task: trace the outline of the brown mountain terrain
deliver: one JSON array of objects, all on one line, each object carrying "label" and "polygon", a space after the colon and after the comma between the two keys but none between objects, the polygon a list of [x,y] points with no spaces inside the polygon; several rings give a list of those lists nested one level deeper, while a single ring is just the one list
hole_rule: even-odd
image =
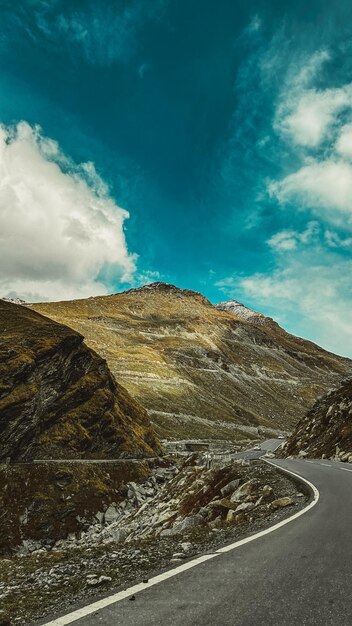
[{"label": "brown mountain terrain", "polygon": [[46,303],[31,305],[33,309],[59,322],[69,325],[84,336],[88,345],[106,359],[113,374],[147,410],[159,436],[166,438],[208,438],[236,440],[258,436],[258,427],[276,430],[289,430],[322,393],[352,372],[352,361],[329,353],[312,343],[288,334],[271,319],[256,313],[251,317],[239,317],[231,311],[214,306],[201,294],[162,283],[156,283],[117,294],[68,302]]},{"label": "brown mountain terrain", "polygon": [[0,459],[22,460],[34,458],[107,458],[154,455],[160,448],[146,412],[113,378],[104,360],[83,343],[83,338],[79,333],[53,321],[25,307],[0,300]]},{"label": "brown mountain terrain", "polygon": [[337,455],[341,460],[352,462],[352,378],[344,381],[339,387],[330,391],[318,399],[314,405],[309,411],[299,422],[284,447],[284,455],[290,455],[303,454],[312,457],[320,457],[324,455],[329,458]]}]

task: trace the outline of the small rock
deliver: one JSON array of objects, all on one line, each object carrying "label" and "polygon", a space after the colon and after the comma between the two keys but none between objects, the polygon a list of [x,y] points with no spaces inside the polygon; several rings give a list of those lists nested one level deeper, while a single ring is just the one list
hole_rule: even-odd
[{"label": "small rock", "polygon": [[270,506],[269,504],[270,509],[276,510],[277,509],[292,505],[294,504],[294,502],[291,497],[282,497],[271,502]]},{"label": "small rock", "polygon": [[98,578],[94,577],[95,578],[90,578],[87,580],[87,584],[91,586],[97,586],[111,582],[112,578],[111,577],[102,575]]},{"label": "small rock", "polygon": [[189,542],[183,542],[185,543],[181,543],[181,547],[183,551],[187,553],[193,549],[193,544]]},{"label": "small rock", "polygon": [[184,559],[185,557],[184,553],[182,553],[178,552],[178,553],[173,554],[172,558],[180,559]]}]

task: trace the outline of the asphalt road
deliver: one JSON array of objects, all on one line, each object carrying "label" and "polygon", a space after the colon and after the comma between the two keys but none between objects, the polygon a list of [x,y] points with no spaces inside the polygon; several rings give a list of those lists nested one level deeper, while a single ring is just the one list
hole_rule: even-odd
[{"label": "asphalt road", "polygon": [[265,452],[270,451],[275,451],[283,441],[282,439],[270,439],[258,444],[261,450],[256,450],[255,447],[251,448],[247,450],[232,454],[231,457],[233,459],[241,459],[252,460],[259,459]]},{"label": "asphalt road", "polygon": [[134,601],[124,599],[74,622],[78,626],[306,626],[351,626],[352,622],[352,466],[329,461],[279,460],[276,464],[291,470],[311,481],[320,490],[319,502],[305,514],[275,531],[212,559],[136,594]]}]

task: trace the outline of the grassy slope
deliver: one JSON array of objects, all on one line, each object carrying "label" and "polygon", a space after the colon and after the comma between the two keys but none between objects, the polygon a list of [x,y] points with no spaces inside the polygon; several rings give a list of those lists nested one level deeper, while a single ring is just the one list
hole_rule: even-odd
[{"label": "grassy slope", "polygon": [[259,327],[238,319],[233,314],[216,309],[200,294],[163,286],[158,288],[133,290],[116,295],[69,302],[49,303],[32,305],[34,309],[74,328],[84,335],[88,344],[106,359],[112,371],[133,396],[147,408],[159,435],[163,437],[210,437],[238,439],[258,426],[287,429],[292,427],[319,395],[352,370],[352,362],[331,354],[311,343],[287,334],[275,324]]}]

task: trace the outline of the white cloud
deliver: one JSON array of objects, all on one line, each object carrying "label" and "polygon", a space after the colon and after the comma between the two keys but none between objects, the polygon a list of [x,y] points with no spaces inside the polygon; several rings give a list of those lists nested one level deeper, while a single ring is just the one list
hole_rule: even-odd
[{"label": "white cloud", "polygon": [[343,238],[337,233],[328,229],[324,232],[325,237],[325,241],[329,248],[347,248],[352,247],[352,237],[347,237]]},{"label": "white cloud", "polygon": [[301,94],[293,98],[292,103],[289,99],[279,106],[276,123],[276,129],[297,144],[304,146],[316,147],[325,139],[330,129],[336,121],[336,115],[346,109],[351,109],[352,105],[352,84],[348,84],[341,88],[335,89],[329,89],[318,91],[314,89],[306,90]]},{"label": "white cloud", "polygon": [[309,57],[302,57],[298,63],[293,60],[287,71],[287,77],[282,87],[274,119],[274,128],[281,136],[292,144],[308,148],[317,148],[327,138],[331,139],[334,130],[343,123],[338,118],[347,112],[352,112],[352,82],[335,88],[316,88],[315,84],[324,67],[331,57],[327,50],[319,50]]},{"label": "white cloud", "polygon": [[0,296],[16,295],[27,300],[54,299],[64,299],[106,293],[109,277],[123,281],[130,281],[135,270],[135,257],[128,253],[123,227],[128,214],[109,197],[108,188],[98,175],[92,163],[76,165],[61,153],[57,144],[41,135],[40,129],[22,122],[15,127],[0,127]]},{"label": "white cloud", "polygon": [[347,222],[352,225],[352,165],[343,161],[332,160],[313,161],[286,177],[281,181],[271,182],[268,187],[269,194],[277,199],[281,204],[294,203],[298,209],[305,209],[310,210],[321,216],[322,215],[331,223],[347,225]]},{"label": "white cloud", "polygon": [[316,221],[312,221],[307,224],[306,229],[301,232],[293,230],[284,230],[274,234],[267,242],[270,247],[276,251],[283,252],[294,250],[298,247],[299,244],[311,244],[316,238],[320,229],[319,225]]},{"label": "white cloud", "polygon": [[352,158],[352,124],[345,124],[340,130],[340,134],[336,143],[336,151],[341,155],[348,158]]},{"label": "white cloud", "polygon": [[[352,327],[350,322],[352,294],[352,260],[347,251],[352,244],[352,83],[327,89],[321,88],[325,65],[330,59],[329,51],[321,50],[309,58],[297,54],[284,69],[290,49],[281,35],[261,62],[262,79],[268,89],[273,87],[273,79],[285,74],[273,123],[278,139],[275,148],[275,162],[280,164],[286,173],[281,179],[272,180],[266,185],[269,196],[287,210],[280,215],[280,221],[287,219],[287,225],[268,239],[271,255],[267,262],[268,269],[243,276],[238,274],[219,281],[217,285],[225,294],[273,317],[292,333],[311,339],[326,348],[352,357]],[[307,214],[307,226],[301,231],[293,225],[302,219],[298,212]],[[269,144],[261,149],[273,160]]]}]

